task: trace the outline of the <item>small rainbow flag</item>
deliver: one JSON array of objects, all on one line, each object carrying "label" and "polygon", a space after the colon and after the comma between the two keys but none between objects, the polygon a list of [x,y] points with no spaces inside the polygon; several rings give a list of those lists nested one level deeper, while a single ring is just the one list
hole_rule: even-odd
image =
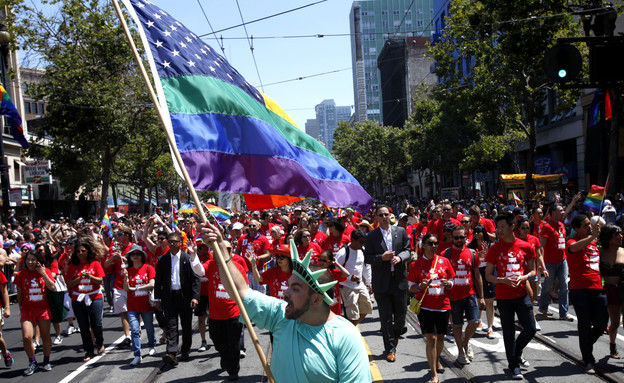
[{"label": "small rainbow flag", "polygon": [[11,128],[11,133],[14,139],[25,149],[29,149],[29,144],[24,134],[22,126],[22,120],[20,115],[12,101],[11,98],[4,87],[0,84],[0,115],[8,117]]},{"label": "small rainbow flag", "polygon": [[605,187],[603,187],[596,185],[592,185],[588,193],[583,205],[584,210],[593,212],[599,215],[605,191]]},{"label": "small rainbow flag", "polygon": [[516,204],[523,205],[523,203],[521,199],[514,193],[516,192],[512,192],[514,198],[514,202],[515,200]]},{"label": "small rainbow flag", "polygon": [[177,212],[174,206],[172,205],[171,204],[172,210],[171,221],[170,225],[171,229],[176,229],[178,225],[178,219]]},{"label": "small rainbow flag", "polygon": [[226,220],[231,218],[231,214],[229,212],[218,206],[206,203],[203,203],[206,208],[210,213],[211,215],[215,217],[218,221],[223,222]]},{"label": "small rainbow flag", "polygon": [[102,229],[106,229],[106,232],[109,238],[111,238],[114,236],[113,235],[111,227],[111,222],[108,216],[107,212],[106,212],[101,222],[101,227]]}]

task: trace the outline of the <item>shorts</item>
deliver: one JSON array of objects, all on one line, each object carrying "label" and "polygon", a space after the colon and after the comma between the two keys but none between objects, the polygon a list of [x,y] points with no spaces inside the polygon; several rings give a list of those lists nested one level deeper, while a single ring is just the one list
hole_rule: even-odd
[{"label": "shorts", "polygon": [[340,294],[345,308],[346,316],[349,320],[357,320],[362,316],[372,314],[372,305],[368,290],[369,289],[361,284],[355,289],[345,286],[340,286]]},{"label": "shorts", "polygon": [[20,322],[30,321],[34,323],[43,320],[51,320],[51,314],[50,309],[46,308],[44,309],[22,309],[21,312]]},{"label": "shorts", "polygon": [[491,299],[495,298],[495,291],[496,285],[486,280],[485,275],[485,271],[486,267],[480,267],[479,269],[482,279],[484,298],[487,299]]},{"label": "shorts", "polygon": [[620,290],[618,286],[610,284],[605,283],[603,288],[605,295],[606,293],[608,305],[620,305],[622,302],[622,298]]},{"label": "shorts", "polygon": [[127,292],[124,290],[115,288],[114,290],[113,288],[113,303],[114,313],[116,314],[120,314],[128,311],[127,308]]},{"label": "shorts", "polygon": [[208,305],[208,296],[200,296],[199,302],[198,303],[194,310],[194,315],[199,317],[202,316],[208,316],[208,311],[207,313]]},{"label": "shorts", "polygon": [[477,297],[474,293],[465,298],[455,301],[451,301],[451,313],[454,326],[459,327],[463,326],[464,316],[466,319],[467,323],[478,323],[479,319],[479,310],[477,301]]},{"label": "shorts", "polygon": [[450,311],[449,310],[441,311],[433,311],[421,308],[420,312],[418,316],[419,321],[423,334],[428,334],[447,335],[448,327]]},{"label": "shorts", "polygon": [[529,282],[537,282],[539,281],[539,277],[537,274],[533,277],[528,279]]}]

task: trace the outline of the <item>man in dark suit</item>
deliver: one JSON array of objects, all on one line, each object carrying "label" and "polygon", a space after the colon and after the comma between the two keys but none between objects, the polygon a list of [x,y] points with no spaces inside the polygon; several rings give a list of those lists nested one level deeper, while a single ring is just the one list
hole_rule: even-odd
[{"label": "man in dark suit", "polygon": [[381,205],[376,209],[375,218],[379,224],[378,228],[367,234],[364,251],[365,262],[371,265],[372,277],[372,288],[378,307],[387,362],[392,362],[396,361],[396,347],[400,336],[404,331],[407,306],[406,297],[408,285],[406,280],[407,274],[405,263],[410,257],[410,244],[405,228],[390,225],[390,212],[387,206]]},{"label": "man in dark suit", "polygon": [[200,296],[200,277],[193,271],[191,257],[180,250],[182,236],[179,232],[169,233],[167,240],[170,251],[159,258],[156,269],[154,293],[156,310],[163,310],[167,326],[167,353],[162,359],[170,366],[177,366],[178,334],[178,315],[180,319],[182,330],[182,343],[180,359],[184,360],[188,358],[192,340],[192,323],[193,309],[197,306]]}]

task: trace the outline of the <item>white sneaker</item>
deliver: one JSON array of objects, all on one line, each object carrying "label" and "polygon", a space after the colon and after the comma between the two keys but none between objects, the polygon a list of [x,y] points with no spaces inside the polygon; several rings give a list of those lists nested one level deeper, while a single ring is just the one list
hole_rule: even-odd
[{"label": "white sneaker", "polygon": [[207,349],[207,344],[204,340],[201,344],[201,345],[198,350],[200,352],[206,351]]},{"label": "white sneaker", "polygon": [[512,379],[517,380],[522,380],[523,378],[523,376],[521,372],[520,367],[515,367],[512,374]]},{"label": "white sneaker", "polygon": [[54,345],[58,345],[62,343],[63,339],[64,338],[60,335],[57,335],[54,340],[53,343]]},{"label": "white sneaker", "polygon": [[150,356],[154,356],[156,353],[155,347],[154,349],[153,347],[149,349],[148,355]]},{"label": "white sneaker", "polygon": [[244,359],[246,357],[246,353],[244,349],[243,351],[241,348],[240,352],[239,357],[240,355],[240,359]]},{"label": "white sneaker", "polygon": [[66,331],[66,332],[68,336],[74,334],[72,333],[76,333],[76,328],[73,326],[68,326],[67,330]]},{"label": "white sneaker", "polygon": [[518,361],[521,367],[528,368],[530,367],[530,363],[525,359],[521,356]]},{"label": "white sneaker", "polygon": [[465,353],[468,359],[471,361],[474,359],[474,353],[472,348],[470,344],[469,343],[465,349]]},{"label": "white sneaker", "polygon": [[541,327],[538,321],[535,322],[536,326],[536,331],[541,331]]},{"label": "white sneaker", "polygon": [[457,361],[459,363],[463,365],[469,364],[471,363],[469,358],[465,355],[467,354],[462,354],[458,356]]},{"label": "white sneaker", "polygon": [[136,366],[140,364],[142,360],[142,358],[141,356],[137,356],[131,361],[130,365],[132,366]]}]

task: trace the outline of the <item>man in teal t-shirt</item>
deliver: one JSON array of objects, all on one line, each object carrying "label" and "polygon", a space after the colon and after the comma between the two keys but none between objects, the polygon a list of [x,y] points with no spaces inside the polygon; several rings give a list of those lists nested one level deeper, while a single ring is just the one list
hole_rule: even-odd
[{"label": "man in teal t-shirt", "polygon": [[[336,382],[349,382],[366,383],[372,381],[367,353],[359,331],[347,320],[332,313],[329,307],[333,301],[331,296],[335,282],[324,269],[311,271],[309,267],[310,253],[300,262],[295,245],[293,241],[290,246],[293,263],[293,274],[289,280],[289,288],[284,292],[284,302],[256,292],[250,289],[241,273],[232,263],[230,258],[225,260],[235,285],[251,320],[260,328],[267,329],[273,333],[273,352],[271,369],[276,382],[308,382],[313,383]],[[204,238],[214,247],[218,244],[223,254],[227,254],[220,231],[207,222],[203,231]],[[221,279],[228,294],[233,295],[232,287],[227,283],[227,279],[220,267]]]}]

